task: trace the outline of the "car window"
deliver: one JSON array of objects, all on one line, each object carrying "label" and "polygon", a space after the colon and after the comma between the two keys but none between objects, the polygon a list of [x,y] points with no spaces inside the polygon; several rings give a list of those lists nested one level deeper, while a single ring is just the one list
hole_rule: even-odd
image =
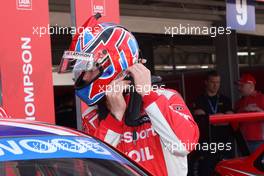
[{"label": "car window", "polygon": [[134,166],[116,161],[112,160],[98,159],[92,158],[94,159],[86,159],[88,158],[83,159],[79,158],[75,159],[71,158],[65,158],[61,159],[48,159],[28,160],[14,161],[4,162],[0,162],[0,175],[3,176],[104,176],[108,175],[115,176],[131,176],[146,175],[141,171]]}]

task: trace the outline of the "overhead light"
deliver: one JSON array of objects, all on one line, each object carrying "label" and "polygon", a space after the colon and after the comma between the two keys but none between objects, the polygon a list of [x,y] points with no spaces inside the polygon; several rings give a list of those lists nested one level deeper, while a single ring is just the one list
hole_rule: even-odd
[{"label": "overhead light", "polygon": [[201,66],[199,67],[203,69],[208,69],[210,67],[207,65],[203,65]]},{"label": "overhead light", "polygon": [[238,52],[237,55],[240,56],[248,56],[248,52]]},{"label": "overhead light", "polygon": [[155,70],[173,70],[173,66],[167,65],[155,65]]},{"label": "overhead light", "polygon": [[188,67],[184,65],[181,66],[176,66],[176,69],[186,69]]},{"label": "overhead light", "polygon": [[167,70],[169,70],[173,69],[173,66],[164,65],[166,66],[162,67]]},{"label": "overhead light", "polygon": [[[248,56],[248,52],[238,52],[237,55],[240,56]],[[255,55],[255,52],[251,52],[250,55]]]}]

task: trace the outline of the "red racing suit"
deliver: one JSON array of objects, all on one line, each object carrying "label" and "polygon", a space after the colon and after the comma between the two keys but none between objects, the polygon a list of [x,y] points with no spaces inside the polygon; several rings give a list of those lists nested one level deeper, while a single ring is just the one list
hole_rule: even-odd
[{"label": "red racing suit", "polygon": [[[187,154],[193,149],[199,138],[199,130],[181,96],[174,90],[164,90],[153,91],[143,97],[143,111],[149,119],[149,122],[141,124],[140,126],[132,127],[125,125],[124,121],[119,121],[109,114],[106,119],[99,122],[96,112],[96,107],[91,107],[86,111],[83,119],[86,126],[86,132],[101,139],[115,147],[120,151],[124,153],[145,168],[154,175],[161,176],[167,175],[174,176],[183,176],[187,175]],[[133,139],[133,134],[136,134],[136,138]]]}]

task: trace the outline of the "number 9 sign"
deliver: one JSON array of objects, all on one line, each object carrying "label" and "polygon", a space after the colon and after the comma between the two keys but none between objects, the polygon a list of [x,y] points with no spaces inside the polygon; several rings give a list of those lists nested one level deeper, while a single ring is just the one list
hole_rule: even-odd
[{"label": "number 9 sign", "polygon": [[254,31],[255,29],[255,8],[253,0],[227,0],[226,9],[226,15],[227,23],[227,27],[231,27],[231,29],[239,30]]},{"label": "number 9 sign", "polygon": [[240,25],[244,25],[246,24],[248,19],[247,12],[247,0],[236,0],[236,9],[237,13],[236,17],[237,21]]}]

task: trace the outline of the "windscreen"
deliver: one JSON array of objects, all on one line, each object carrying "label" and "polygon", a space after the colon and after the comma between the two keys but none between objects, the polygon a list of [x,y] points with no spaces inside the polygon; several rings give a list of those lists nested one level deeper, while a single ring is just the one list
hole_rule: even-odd
[{"label": "windscreen", "polygon": [[101,159],[73,158],[64,158],[62,159],[47,159],[29,160],[25,160],[5,162],[0,162],[0,175],[3,176],[105,176],[109,175],[114,176],[132,176],[147,175],[134,166],[118,162],[119,161]]}]

